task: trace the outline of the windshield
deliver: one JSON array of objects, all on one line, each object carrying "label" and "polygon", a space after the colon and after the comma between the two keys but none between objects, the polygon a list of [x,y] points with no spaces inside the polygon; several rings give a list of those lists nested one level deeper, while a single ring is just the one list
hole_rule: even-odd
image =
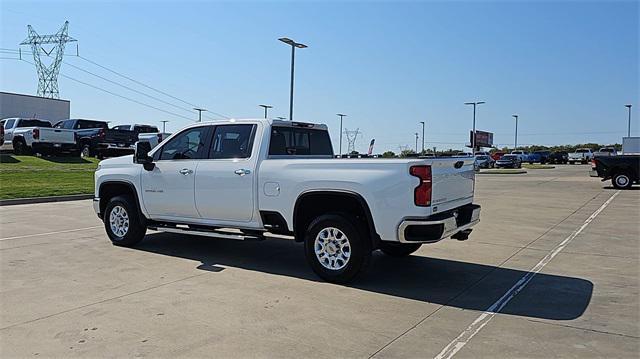
[{"label": "windshield", "polygon": [[599,151],[602,152],[613,152],[616,150],[612,148],[603,148]]},{"label": "windshield", "polygon": [[52,127],[51,122],[34,119],[24,119],[20,121],[19,120],[17,127],[45,127],[50,128]]},{"label": "windshield", "polygon": [[477,157],[476,155],[476,159],[480,160],[484,160],[488,159],[488,156],[482,155],[478,155]]},{"label": "windshield", "polygon": [[590,151],[587,149],[579,149],[575,152],[578,153],[587,153]]},{"label": "windshield", "polygon": [[517,159],[517,156],[511,155],[506,155],[501,158],[504,160],[508,160]]}]

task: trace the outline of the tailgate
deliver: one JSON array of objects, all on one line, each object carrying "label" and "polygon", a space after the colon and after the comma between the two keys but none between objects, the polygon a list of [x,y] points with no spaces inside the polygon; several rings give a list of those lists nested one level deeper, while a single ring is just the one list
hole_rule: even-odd
[{"label": "tailgate", "polygon": [[434,212],[442,212],[472,202],[474,193],[475,177],[473,156],[464,158],[438,158],[433,160],[432,165],[432,206]]},{"label": "tailgate", "polygon": [[39,142],[53,143],[64,144],[71,144],[75,143],[75,131],[67,129],[47,128],[39,128]]},{"label": "tailgate", "polygon": [[103,142],[120,145],[126,146],[130,146],[134,144],[137,140],[137,136],[134,131],[124,130],[108,129],[105,134],[105,138]]}]

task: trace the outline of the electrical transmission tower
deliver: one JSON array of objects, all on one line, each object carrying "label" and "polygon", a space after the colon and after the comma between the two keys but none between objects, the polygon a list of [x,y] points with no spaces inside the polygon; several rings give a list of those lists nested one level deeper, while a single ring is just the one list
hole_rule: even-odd
[{"label": "electrical transmission tower", "polygon": [[361,133],[358,128],[355,130],[349,130],[345,127],[344,132],[348,142],[348,152],[349,154],[355,151],[355,143],[358,135]]},{"label": "electrical transmission tower", "polygon": [[[68,42],[78,41],[67,35],[69,21],[65,22],[58,32],[52,35],[40,35],[35,32],[30,24],[28,27],[28,37],[19,45],[31,45],[32,51],[39,80],[38,87],[38,96],[50,98],[59,98],[59,93],[57,80],[64,53],[65,44]],[[52,57],[53,60],[51,64],[47,65],[42,62],[40,57],[41,51],[48,57]],[[54,45],[48,52],[42,45]]]}]

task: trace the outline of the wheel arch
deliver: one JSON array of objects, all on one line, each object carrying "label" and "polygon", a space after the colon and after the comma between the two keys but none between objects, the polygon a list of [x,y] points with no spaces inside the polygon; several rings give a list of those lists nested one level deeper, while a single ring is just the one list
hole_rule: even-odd
[{"label": "wheel arch", "polygon": [[146,219],[142,210],[139,196],[134,184],[130,182],[118,180],[120,181],[106,181],[101,183],[98,190],[98,196],[100,199],[99,208],[100,206],[100,216],[104,215],[105,208],[110,199],[119,195],[132,195],[135,202],[140,220],[144,223]]},{"label": "wheel arch", "polygon": [[[312,190],[300,194],[297,198],[294,206],[293,217],[293,228],[295,240],[299,242],[304,241],[304,232],[313,219],[319,215],[327,213],[343,212],[346,210],[360,220],[371,240],[373,248],[376,248],[380,238],[375,228],[374,220],[367,202],[360,194],[351,191],[335,190]],[[341,209],[335,208],[339,203],[345,206]]]}]

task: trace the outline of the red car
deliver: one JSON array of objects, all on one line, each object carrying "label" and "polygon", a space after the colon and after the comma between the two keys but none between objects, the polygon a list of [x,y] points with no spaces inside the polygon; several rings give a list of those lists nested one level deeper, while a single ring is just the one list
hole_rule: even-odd
[{"label": "red car", "polygon": [[490,155],[494,161],[496,161],[502,158],[505,154],[505,152],[496,152]]}]

